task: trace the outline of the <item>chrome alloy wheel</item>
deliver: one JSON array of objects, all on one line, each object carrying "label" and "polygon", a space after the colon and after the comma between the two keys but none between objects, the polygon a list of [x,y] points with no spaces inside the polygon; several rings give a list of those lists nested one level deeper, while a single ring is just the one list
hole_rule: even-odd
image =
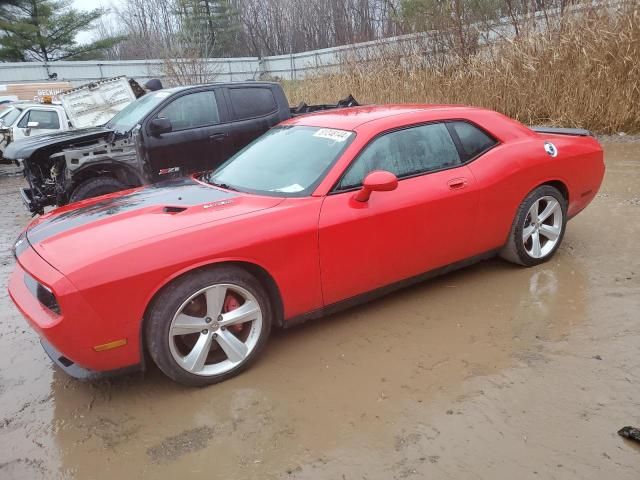
[{"label": "chrome alloy wheel", "polygon": [[217,284],[205,288],[195,293],[182,304],[172,319],[169,330],[169,345],[172,356],[179,366],[192,374],[206,376],[223,374],[242,364],[256,347],[263,327],[262,311],[256,298],[247,290],[237,285],[229,284]]},{"label": "chrome alloy wheel", "polygon": [[563,224],[563,216],[562,209],[558,201],[553,196],[544,196],[535,201],[529,210],[525,219],[524,227],[522,233],[522,239],[525,250],[530,257],[539,259],[544,257],[551,253],[558,242],[562,232]]}]

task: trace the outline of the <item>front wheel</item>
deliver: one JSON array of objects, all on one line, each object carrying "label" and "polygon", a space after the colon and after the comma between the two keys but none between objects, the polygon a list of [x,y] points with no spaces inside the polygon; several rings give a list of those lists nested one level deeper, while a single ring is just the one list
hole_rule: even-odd
[{"label": "front wheel", "polygon": [[507,242],[500,254],[506,260],[525,266],[533,266],[549,260],[559,248],[564,236],[567,218],[567,202],[561,193],[554,187],[548,185],[544,185],[532,191],[524,200],[518,210]]},{"label": "front wheel", "polygon": [[116,192],[128,188],[125,184],[112,177],[106,176],[102,176],[86,180],[78,185],[70,196],[69,203],[75,202],[98,196]]},{"label": "front wheel", "polygon": [[240,373],[255,359],[267,340],[271,327],[272,311],[268,296],[259,281],[243,269],[231,266],[225,266],[194,272],[180,278],[161,291],[152,306],[146,321],[145,336],[150,355],[159,368],[174,381],[190,386],[203,386],[220,382]]}]

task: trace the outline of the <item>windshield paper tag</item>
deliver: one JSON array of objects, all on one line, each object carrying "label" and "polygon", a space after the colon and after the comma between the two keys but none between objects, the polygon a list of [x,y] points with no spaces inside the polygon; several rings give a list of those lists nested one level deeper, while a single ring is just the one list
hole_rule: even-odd
[{"label": "windshield paper tag", "polygon": [[305,188],[298,184],[294,184],[280,188],[272,190],[271,191],[287,193],[295,193],[304,190],[304,189]]},{"label": "windshield paper tag", "polygon": [[351,132],[341,130],[322,128],[313,134],[314,137],[323,138],[329,139],[338,142],[343,142],[347,140],[350,136]]}]

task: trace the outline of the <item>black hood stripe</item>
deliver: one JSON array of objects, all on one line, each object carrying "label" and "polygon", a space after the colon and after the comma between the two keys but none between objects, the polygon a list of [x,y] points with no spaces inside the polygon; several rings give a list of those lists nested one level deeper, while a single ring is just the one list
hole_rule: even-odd
[{"label": "black hood stripe", "polygon": [[175,207],[187,207],[230,199],[236,197],[236,193],[221,190],[203,185],[187,177],[151,185],[139,190],[114,198],[107,199],[85,207],[81,207],[61,213],[39,223],[28,230],[27,236],[30,243],[35,244],[66,231],[115,215],[151,206],[160,205]]}]

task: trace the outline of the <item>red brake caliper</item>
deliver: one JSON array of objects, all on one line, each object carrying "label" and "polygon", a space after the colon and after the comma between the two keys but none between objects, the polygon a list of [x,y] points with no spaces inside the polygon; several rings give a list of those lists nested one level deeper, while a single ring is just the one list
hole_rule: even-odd
[{"label": "red brake caliper", "polygon": [[[227,293],[223,306],[223,313],[227,313],[236,309],[240,307],[240,303],[236,295],[232,293]],[[237,333],[241,332],[243,328],[243,324],[239,324],[237,325],[233,325],[228,328]]]}]

